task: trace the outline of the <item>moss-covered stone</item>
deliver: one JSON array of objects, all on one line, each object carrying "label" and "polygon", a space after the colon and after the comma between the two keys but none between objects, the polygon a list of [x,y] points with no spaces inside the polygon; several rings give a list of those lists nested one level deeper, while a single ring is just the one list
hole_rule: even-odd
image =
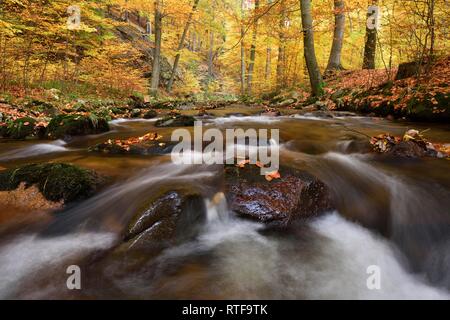
[{"label": "moss-covered stone", "polygon": [[24,118],[19,118],[11,122],[7,125],[6,129],[3,134],[6,138],[7,137],[14,139],[25,139],[25,138],[33,135],[34,133],[34,129],[36,122],[36,120],[32,118],[28,117],[22,117]]},{"label": "moss-covered stone", "polygon": [[177,115],[175,116],[171,116],[165,117],[162,119],[156,121],[155,126],[158,127],[177,127],[190,126],[194,126],[195,118],[191,116],[183,115]]},{"label": "moss-covered stone", "polygon": [[146,112],[143,117],[145,119],[152,119],[156,117],[157,117],[158,114],[157,113],[155,110],[150,110]]},{"label": "moss-covered stone", "polygon": [[46,199],[53,201],[58,201],[62,200],[66,203],[89,197],[95,193],[103,179],[93,171],[81,168],[73,165],[60,163],[52,163],[48,164],[31,164],[16,168],[3,171],[0,171],[0,191],[15,190],[21,183],[25,183],[27,187],[33,185],[37,186]]},{"label": "moss-covered stone", "polygon": [[407,117],[412,120],[421,121],[446,122],[450,121],[450,94],[437,93],[434,96],[428,95],[424,98],[421,99],[413,98],[407,103],[406,114]]},{"label": "moss-covered stone", "polygon": [[81,135],[96,134],[109,131],[109,125],[106,119],[98,117],[94,115],[87,116],[81,115],[60,115],[53,118],[50,122],[47,128],[47,137],[57,139],[62,138],[66,136],[74,136]]}]

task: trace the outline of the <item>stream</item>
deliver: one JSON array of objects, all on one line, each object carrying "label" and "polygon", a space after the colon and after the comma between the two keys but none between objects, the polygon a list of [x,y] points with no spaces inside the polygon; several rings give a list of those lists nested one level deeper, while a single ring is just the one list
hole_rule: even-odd
[{"label": "stream", "polygon": [[[450,128],[444,125],[397,122],[384,119],[336,114],[334,118],[322,118],[308,115],[272,117],[217,114],[214,118],[202,120],[207,127],[228,128],[276,128],[280,130],[280,163],[310,172],[319,178],[330,188],[336,203],[336,210],[281,230],[267,229],[264,224],[236,217],[224,202],[212,203],[211,199],[218,190],[217,178],[220,165],[174,165],[169,155],[112,155],[88,152],[89,147],[108,139],[137,137],[153,130],[168,138],[173,128],[154,128],[154,120],[119,119],[111,121],[111,131],[104,134],[74,138],[70,141],[0,141],[0,167],[9,168],[28,163],[54,161],[71,163],[95,170],[110,178],[107,186],[91,198],[66,207],[63,211],[52,214],[40,212],[20,212],[6,208],[0,208],[0,299],[322,299],[450,299],[450,161],[443,159],[389,159],[369,152],[367,137],[387,132],[401,136],[408,128],[427,129],[426,138],[431,141],[450,143]],[[154,192],[174,185],[192,186],[202,191],[208,215],[197,227],[199,231],[195,238],[180,242],[155,254],[138,251],[128,255],[116,249],[120,245],[122,232],[136,212]],[[81,270],[81,290],[68,290],[66,286],[66,268],[71,265],[79,265]],[[368,289],[368,266],[377,266],[381,276],[379,289]]]}]

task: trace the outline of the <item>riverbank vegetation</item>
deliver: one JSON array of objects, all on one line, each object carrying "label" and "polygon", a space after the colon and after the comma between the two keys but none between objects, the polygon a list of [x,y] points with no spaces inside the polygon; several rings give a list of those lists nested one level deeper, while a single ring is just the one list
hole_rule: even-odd
[{"label": "riverbank vegetation", "polygon": [[450,120],[448,51],[450,47],[448,32],[449,4],[443,0],[407,1],[385,0],[364,2],[323,0],[318,2],[292,0],[178,1],[105,0],[72,2],[67,0],[53,1],[6,0],[2,2],[0,17],[0,86],[1,90],[0,121],[3,127],[22,116],[37,117],[42,113],[87,112],[114,117],[118,109],[130,107],[129,116],[144,116],[134,108],[143,105],[156,109],[162,105],[176,110],[189,103],[230,102],[265,105],[270,107],[289,106],[297,108],[311,105],[317,101],[330,110],[348,110],[422,121],[446,121]]}]

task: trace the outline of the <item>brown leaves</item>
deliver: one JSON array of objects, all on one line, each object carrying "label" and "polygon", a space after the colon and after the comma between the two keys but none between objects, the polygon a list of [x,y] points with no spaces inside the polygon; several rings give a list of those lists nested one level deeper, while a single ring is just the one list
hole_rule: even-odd
[{"label": "brown leaves", "polygon": [[392,136],[386,133],[387,134],[381,134],[370,139],[370,143],[373,147],[374,151],[382,153],[389,151],[394,145],[401,141],[401,138]]},{"label": "brown leaves", "polygon": [[139,137],[132,137],[128,139],[124,140],[118,140],[120,139],[115,140],[109,139],[106,143],[110,145],[115,145],[119,147],[122,147],[124,150],[129,151],[131,145],[137,144],[149,141],[156,141],[162,138],[162,136],[155,132],[151,132]]},{"label": "brown leaves", "polygon": [[397,144],[403,141],[406,142],[411,141],[418,145],[427,155],[440,158],[446,158],[450,157],[450,144],[433,143],[426,140],[423,135],[428,129],[421,132],[417,130],[413,129],[409,129],[404,133],[403,137],[395,137],[386,133],[387,134],[381,134],[370,139],[370,143],[375,151],[380,153],[384,153],[388,152]]}]

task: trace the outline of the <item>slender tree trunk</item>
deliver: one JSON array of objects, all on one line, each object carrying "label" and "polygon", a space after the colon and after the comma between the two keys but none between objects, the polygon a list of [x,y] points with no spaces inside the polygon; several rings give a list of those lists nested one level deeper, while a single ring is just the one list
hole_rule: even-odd
[{"label": "slender tree trunk", "polygon": [[312,93],[315,96],[320,96],[323,92],[323,82],[319,67],[316,59],[314,43],[313,30],[313,21],[311,13],[311,0],[301,0],[300,3],[301,10],[302,24],[304,43],[304,54],[307,67],[309,75]]},{"label": "slender tree trunk", "polygon": [[282,88],[285,84],[284,78],[285,68],[285,48],[284,31],[286,14],[285,1],[281,0],[281,12],[279,24],[280,31],[279,34],[279,42],[278,51],[277,68],[276,72],[277,80],[277,88]]},{"label": "slender tree trunk", "polygon": [[194,0],[194,4],[193,5],[192,10],[189,15],[181,37],[180,41],[178,45],[177,52],[174,62],[171,74],[169,81],[167,85],[167,92],[171,92],[175,75],[177,70],[180,58],[181,53],[179,52],[183,49],[185,40],[192,20],[193,15],[195,12],[197,8],[199,1],[200,0]]},{"label": "slender tree trunk", "polygon": [[161,69],[160,60],[161,49],[162,33],[162,15],[160,9],[160,0],[155,0],[155,13],[154,17],[155,21],[154,25],[155,27],[155,45],[153,58],[153,62],[151,82],[150,94],[156,96],[158,92],[159,83],[160,77],[160,67]]},{"label": "slender tree trunk", "polygon": [[325,74],[329,73],[336,70],[342,70],[343,68],[341,62],[341,54],[343,42],[345,27],[345,14],[344,10],[345,8],[345,4],[343,0],[334,0],[334,9],[335,21],[332,46]]},{"label": "slender tree trunk", "polygon": [[246,69],[245,60],[245,41],[244,43],[245,32],[243,22],[244,9],[243,6],[243,0],[241,0],[241,21],[240,34],[241,38],[240,49],[241,50],[240,57],[241,55],[240,62],[240,89],[241,95],[245,95],[245,73]]},{"label": "slender tree trunk", "polygon": [[[375,59],[377,36],[377,19],[376,12],[369,6],[367,15],[366,34],[366,38],[364,50],[363,69],[375,69]],[[372,1],[372,5],[377,5],[379,1]]]},{"label": "slender tree trunk", "polygon": [[[249,63],[247,79],[247,91],[248,95],[252,95],[252,87],[253,75],[255,60],[256,54],[256,50],[257,28],[257,24],[258,20],[259,19],[255,18],[253,28],[252,42],[250,50]],[[259,0],[255,0],[255,13],[258,11],[259,7]]]},{"label": "slender tree trunk", "polygon": [[266,54],[266,59],[265,72],[265,76],[266,84],[269,85],[270,85],[271,66],[271,48],[269,47],[267,47]]},{"label": "slender tree trunk", "polygon": [[213,68],[214,58],[214,33],[211,29],[210,31],[209,36],[209,41],[208,60],[208,74],[209,78],[212,78],[214,74]]}]

